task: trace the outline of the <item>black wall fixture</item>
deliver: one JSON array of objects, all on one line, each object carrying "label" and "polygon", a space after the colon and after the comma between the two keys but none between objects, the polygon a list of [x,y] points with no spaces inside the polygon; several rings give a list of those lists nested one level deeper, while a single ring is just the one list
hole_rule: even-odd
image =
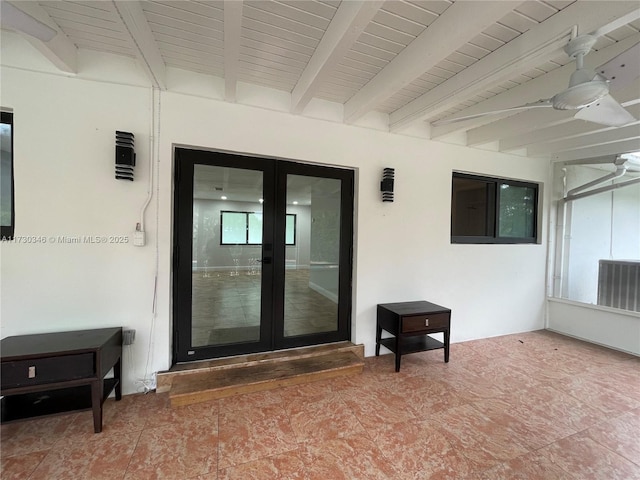
[{"label": "black wall fixture", "polygon": [[129,132],[116,131],[115,171],[115,178],[121,180],[126,180],[133,181],[134,179],[135,156],[134,145],[134,134]]},{"label": "black wall fixture", "polygon": [[381,183],[382,201],[385,202],[394,202],[394,181],[395,169],[391,168],[384,168],[383,174],[383,178]]}]

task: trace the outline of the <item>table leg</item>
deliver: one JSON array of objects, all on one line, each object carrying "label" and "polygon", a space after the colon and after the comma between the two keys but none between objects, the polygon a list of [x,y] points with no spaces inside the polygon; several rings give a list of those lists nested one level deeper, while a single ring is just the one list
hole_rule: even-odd
[{"label": "table leg", "polygon": [[115,388],[115,397],[116,401],[121,400],[122,396],[122,365],[121,358],[120,356],[114,366],[114,378],[117,382]]},{"label": "table leg", "polygon": [[375,355],[378,356],[379,356],[380,350],[380,344],[381,340],[382,328],[381,326],[377,325],[376,334],[376,348]]},{"label": "table leg", "polygon": [[450,340],[450,332],[447,328],[444,332],[444,359],[445,363],[449,363]]},{"label": "table leg", "polygon": [[94,433],[100,433],[102,429],[102,407],[103,385],[103,380],[99,379],[91,383],[91,396],[92,406],[94,425]]},{"label": "table leg", "polygon": [[400,335],[396,335],[395,340],[395,372],[399,372],[400,368],[401,358],[401,342]]}]

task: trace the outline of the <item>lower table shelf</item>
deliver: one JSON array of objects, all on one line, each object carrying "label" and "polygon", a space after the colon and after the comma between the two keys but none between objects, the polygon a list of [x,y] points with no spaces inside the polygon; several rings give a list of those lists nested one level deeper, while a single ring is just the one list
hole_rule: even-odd
[{"label": "lower table shelf", "polygon": [[[73,387],[6,396],[1,399],[1,422],[4,423],[36,417],[55,415],[67,412],[92,409],[91,388],[90,384]],[[118,379],[104,379],[103,397],[102,402],[106,400],[118,383]]]},{"label": "lower table shelf", "polygon": [[395,353],[406,354],[419,352],[429,350],[441,349],[445,347],[445,344],[429,336],[423,335],[416,336],[405,336],[400,339],[400,352],[396,352],[396,340],[394,337],[381,339],[380,344]]}]

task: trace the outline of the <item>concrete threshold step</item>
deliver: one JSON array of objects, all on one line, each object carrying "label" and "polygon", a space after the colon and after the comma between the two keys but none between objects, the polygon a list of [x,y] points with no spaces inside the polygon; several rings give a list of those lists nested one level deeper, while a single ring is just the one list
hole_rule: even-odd
[{"label": "concrete threshold step", "polygon": [[221,369],[204,371],[181,376],[174,378],[169,394],[172,406],[182,406],[235,395],[255,392],[316,381],[361,373],[364,366],[363,359],[351,351],[337,351],[311,356],[274,361],[261,362]]},{"label": "concrete threshold step", "polygon": [[364,345],[356,345],[349,341],[341,341],[332,343],[274,351],[248,354],[175,364],[168,371],[158,372],[156,389],[157,393],[165,393],[170,391],[174,381],[179,378],[205,372],[232,368],[270,362],[287,361],[297,358],[309,357],[345,351],[350,351],[364,360]]}]

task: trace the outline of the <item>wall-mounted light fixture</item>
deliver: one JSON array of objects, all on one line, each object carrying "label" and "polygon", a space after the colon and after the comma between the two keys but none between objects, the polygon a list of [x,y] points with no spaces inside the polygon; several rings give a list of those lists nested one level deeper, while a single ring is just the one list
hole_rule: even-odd
[{"label": "wall-mounted light fixture", "polygon": [[382,202],[394,202],[394,175],[395,169],[391,168],[384,168],[382,180],[380,188],[382,193]]},{"label": "wall-mounted light fixture", "polygon": [[134,181],[135,156],[134,145],[134,134],[129,132],[116,131],[115,171],[115,179]]}]

